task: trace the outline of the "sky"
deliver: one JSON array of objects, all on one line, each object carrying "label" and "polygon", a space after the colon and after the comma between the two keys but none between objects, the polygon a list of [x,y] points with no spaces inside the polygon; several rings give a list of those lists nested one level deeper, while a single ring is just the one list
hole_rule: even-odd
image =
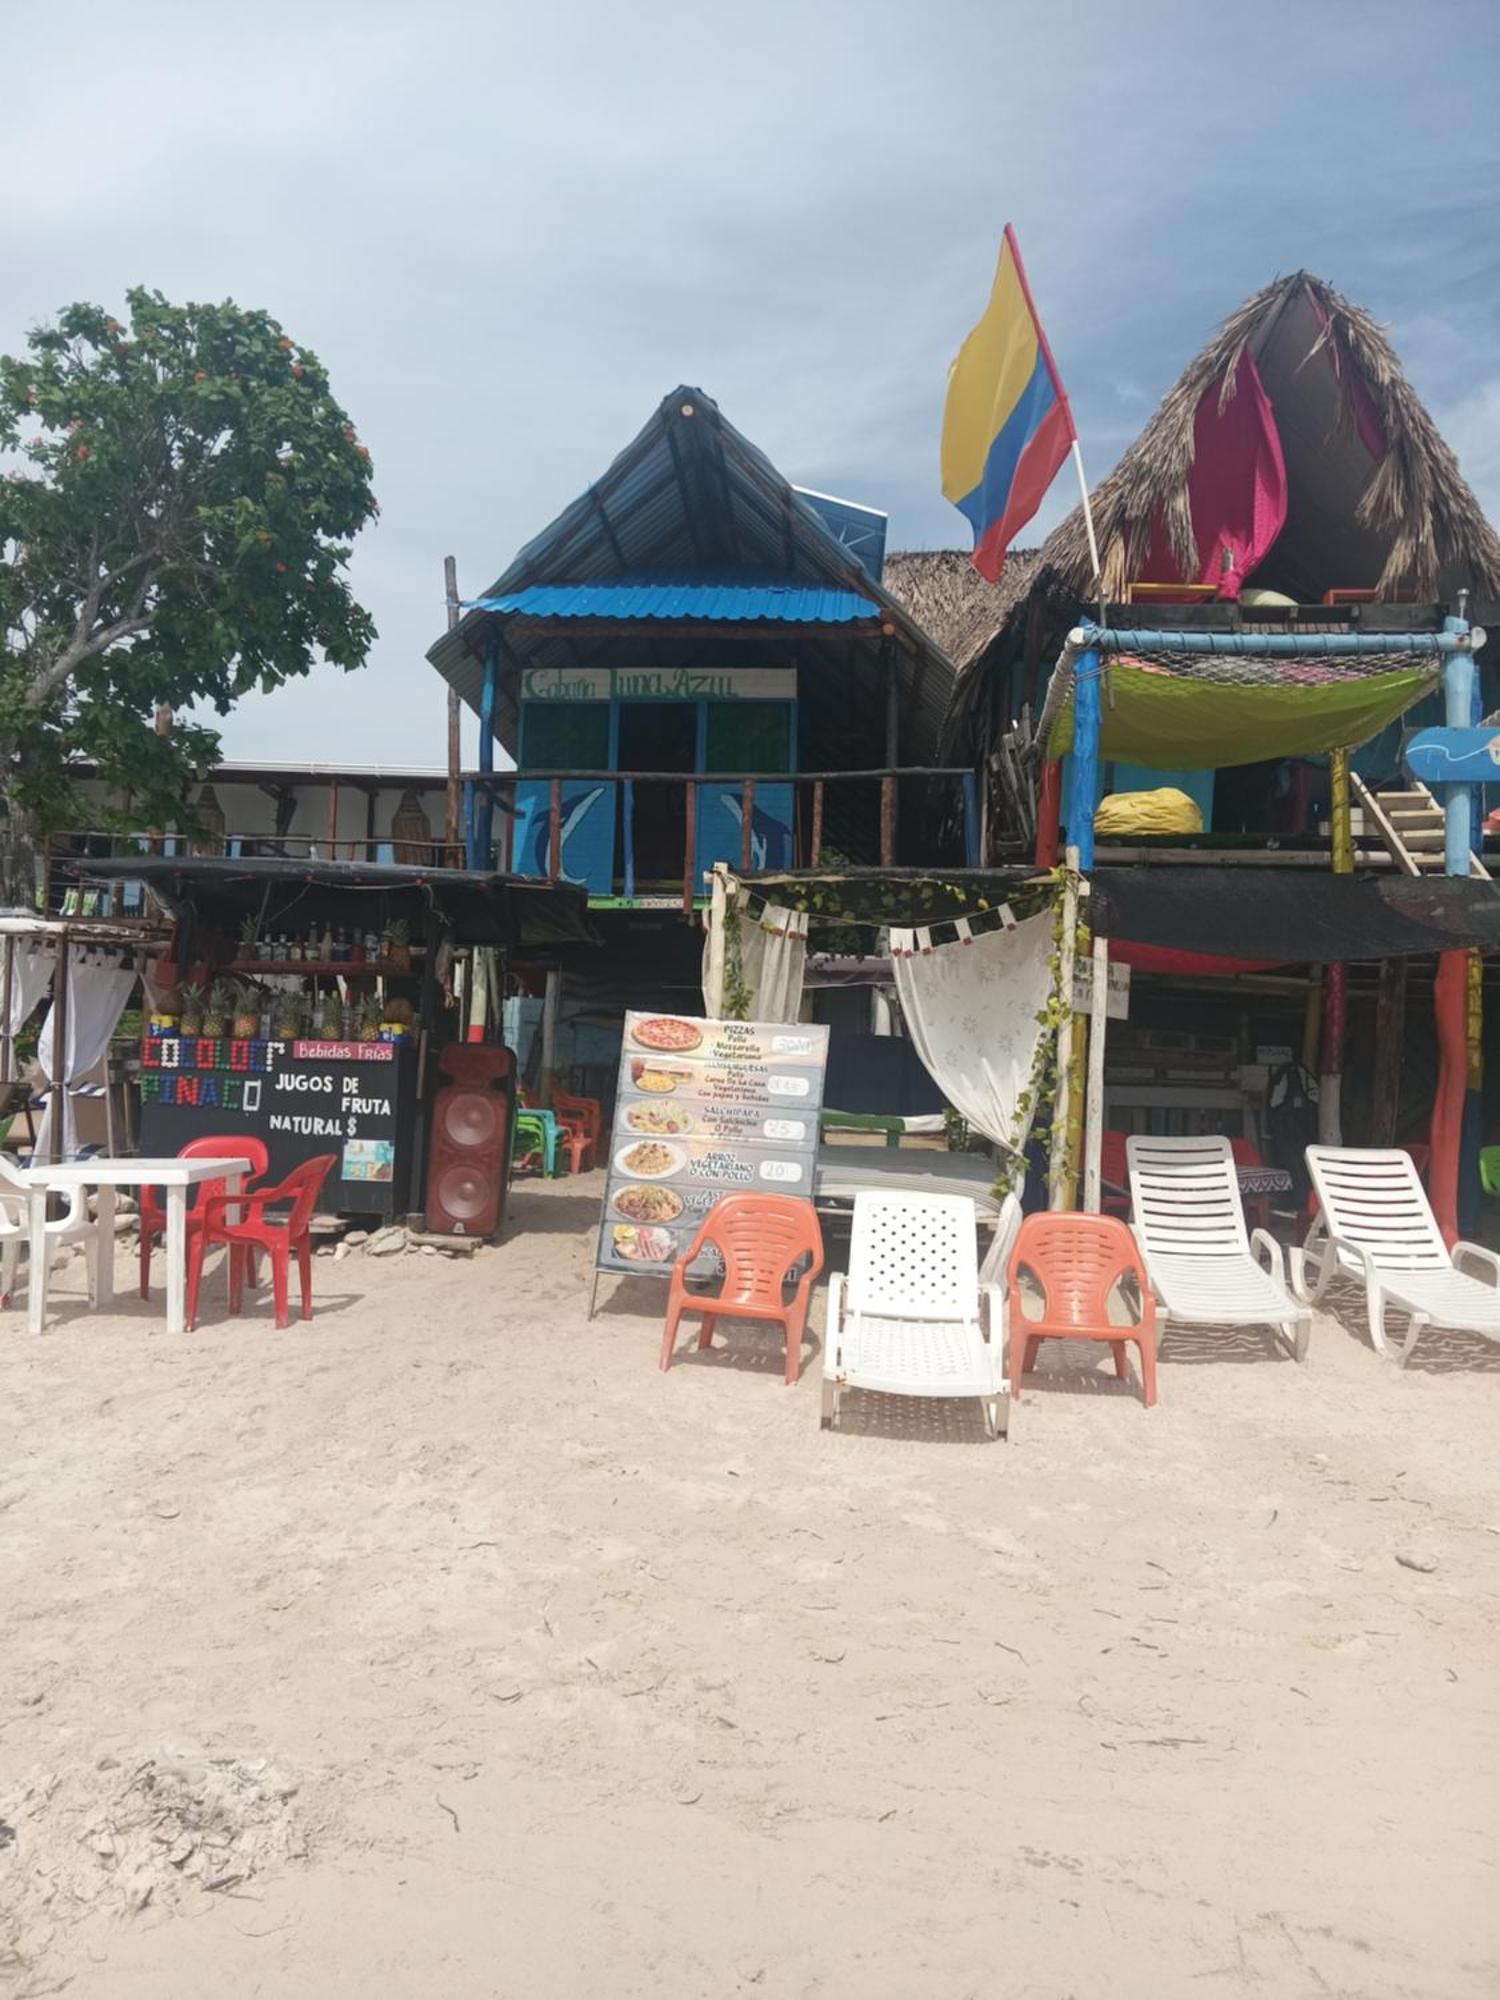
[{"label": "sky", "polygon": [[[1267,0],[1240,12],[1174,0],[793,0],[631,0],[404,0],[100,5],[58,0],[34,20],[24,60],[12,23],[0,147],[0,351],[75,298],[118,309],[129,284],[265,308],[319,355],[372,454],[381,520],[357,542],[352,580],[380,629],[369,665],[353,677],[331,669],[239,706],[221,725],[226,757],[412,766],[445,760],[445,688],[423,656],[444,625],[442,558],[456,556],[461,595],[475,595],[602,469],[678,383],[702,387],[791,480],[887,509],[892,548],[968,546],[968,527],[939,494],[936,457],[947,366],[987,297],[1003,223],[1016,224],[1038,306],[1072,401],[1091,480],[1103,476],[1220,318],[1274,276],[1304,265],[1377,314],[1492,517],[1500,520],[1500,12],[1495,0]],[[1073,502],[1065,472],[1025,540],[1038,539]]]}]

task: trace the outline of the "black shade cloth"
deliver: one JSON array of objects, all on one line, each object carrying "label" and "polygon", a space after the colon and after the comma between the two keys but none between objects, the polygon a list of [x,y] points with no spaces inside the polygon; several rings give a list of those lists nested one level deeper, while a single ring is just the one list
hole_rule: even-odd
[{"label": "black shade cloth", "polygon": [[829,1107],[852,1113],[894,1116],[928,1115],[944,1111],[945,1101],[941,1090],[922,1064],[913,1044],[904,1037],[845,1034],[836,1030],[830,1034],[823,1103]]},{"label": "black shade cloth", "polygon": [[1107,937],[1164,949],[1268,963],[1345,962],[1425,955],[1467,946],[1500,951],[1500,884],[1478,878],[1336,875],[1321,870],[1187,867],[1102,869],[1093,877],[1091,922]]},{"label": "black shade cloth", "polygon": [[597,941],[588,919],[586,893],[580,888],[527,881],[505,875],[438,868],[262,857],[208,858],[138,856],[81,862],[79,872],[92,880],[141,880],[174,917],[190,909],[214,929],[236,929],[246,914],[259,917],[263,934],[274,932],[282,923],[347,922],[362,902],[369,909],[372,923],[407,918],[417,939],[428,910],[434,910],[449,924],[455,943],[526,949]]}]

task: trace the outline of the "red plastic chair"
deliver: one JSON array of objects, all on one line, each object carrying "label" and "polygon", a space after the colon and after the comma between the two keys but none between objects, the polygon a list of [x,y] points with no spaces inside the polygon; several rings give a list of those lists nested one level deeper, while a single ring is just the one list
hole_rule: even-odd
[{"label": "red plastic chair", "polygon": [[1129,1184],[1126,1145],[1127,1133],[1106,1128],[1101,1135],[1101,1180],[1112,1185],[1101,1190],[1101,1208],[1104,1213],[1128,1219],[1130,1210]]},{"label": "red plastic chair", "polygon": [[595,1143],[585,1124],[577,1115],[566,1112],[562,1097],[570,1105],[587,1101],[569,1098],[566,1093],[553,1092],[551,1106],[542,1108],[524,1087],[517,1086],[517,1102],[521,1109],[551,1109],[562,1147],[567,1152],[571,1174],[578,1174],[595,1165]]},{"label": "red plastic chair", "polygon": [[[202,1225],[188,1241],[187,1321],[190,1329],[195,1326],[203,1261],[208,1249],[218,1242],[230,1247],[231,1312],[239,1311],[241,1271],[234,1262],[236,1250],[251,1254],[262,1250],[271,1258],[277,1327],[290,1325],[288,1296],[291,1253],[298,1259],[303,1319],[311,1319],[311,1220],[322,1186],[338,1159],[333,1154],[314,1157],[296,1168],[278,1185],[245,1195],[220,1194],[204,1205]],[[266,1215],[269,1206],[290,1202],[290,1211],[283,1217]],[[240,1212],[231,1220],[230,1210]]]},{"label": "red plastic chair", "polygon": [[551,1092],[552,1106],[560,1121],[575,1126],[586,1136],[589,1152],[589,1165],[596,1164],[602,1151],[604,1139],[603,1107],[598,1100],[574,1094],[560,1088],[554,1081]]},{"label": "red plastic chair", "polygon": [[[1009,1264],[1009,1317],[1012,1358],[1017,1340],[1025,1341],[1020,1367],[1011,1366],[1013,1393],[1019,1395],[1020,1377],[1033,1369],[1042,1341],[1049,1339],[1099,1340],[1112,1346],[1118,1377],[1128,1381],[1127,1343],[1138,1347],[1144,1404],[1149,1408],[1156,1403],[1157,1309],[1137,1243],[1127,1226],[1116,1218],[1071,1212],[1032,1214],[1023,1223]],[[1133,1275],[1141,1300],[1141,1317],[1133,1326],[1110,1323],[1109,1299],[1120,1279]],[[1022,1313],[1019,1276],[1026,1269],[1044,1294],[1041,1318],[1030,1319]]]},{"label": "red plastic chair", "polygon": [[[685,1311],[702,1314],[699,1350],[710,1347],[718,1317],[741,1318],[782,1324],[786,1341],[785,1381],[790,1387],[799,1379],[801,1349],[812,1286],[823,1268],[824,1252],[819,1222],[811,1203],[788,1196],[737,1194],[726,1197],[707,1213],[688,1251],[676,1262],[671,1276],[660,1362],[662,1371],[670,1370],[680,1320]],[[715,1296],[686,1291],[686,1269],[709,1244],[717,1249],[725,1265],[722,1287]],[[810,1255],[809,1268],[796,1279],[792,1301],[784,1301],[785,1283],[793,1265]]]},{"label": "red plastic chair", "polygon": [[[244,1183],[247,1188],[265,1176],[269,1163],[267,1144],[253,1136],[205,1136],[189,1142],[179,1150],[178,1158],[245,1158],[251,1162],[252,1171]],[[166,1234],[166,1215],[155,1188],[142,1188],[140,1201],[139,1286],[141,1299],[149,1298],[150,1263],[155,1242]],[[191,1192],[187,1220],[189,1240],[200,1227],[207,1199],[227,1193],[227,1180],[212,1180],[201,1183]]]},{"label": "red plastic chair", "polygon": [[[1271,1231],[1272,1213],[1271,1198],[1268,1193],[1242,1195],[1242,1204],[1251,1227]],[[1230,1137],[1229,1142],[1233,1162],[1236,1167],[1265,1168],[1264,1157],[1254,1142],[1243,1137]]]}]

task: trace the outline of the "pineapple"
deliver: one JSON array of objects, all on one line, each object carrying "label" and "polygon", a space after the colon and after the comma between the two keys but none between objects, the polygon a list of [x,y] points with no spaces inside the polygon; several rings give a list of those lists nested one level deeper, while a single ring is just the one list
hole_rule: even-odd
[{"label": "pineapple", "polygon": [[386,965],[393,969],[408,970],[411,964],[410,925],[406,919],[395,919],[386,924],[383,934],[383,955]]},{"label": "pineapple", "polygon": [[365,997],[359,1002],[358,1017],[358,1037],[361,1042],[370,1043],[379,1041],[382,1009],[380,1000],[372,994]]},{"label": "pineapple", "polygon": [[203,1035],[205,1007],[203,986],[188,982],[180,987],[180,1031],[183,1036],[196,1038]]},{"label": "pineapple", "polygon": [[324,1041],[339,1041],[342,1035],[342,1006],[338,992],[335,988],[325,996],[321,1008],[319,1033]]},{"label": "pineapple", "polygon": [[304,1003],[302,995],[297,990],[289,990],[277,994],[273,1017],[273,1032],[276,1040],[293,1041],[301,1037],[304,1018]]},{"label": "pineapple", "polygon": [[252,983],[247,982],[239,989],[232,1025],[232,1034],[235,1039],[252,1040],[260,1037],[263,1011],[263,998],[259,989]]},{"label": "pineapple", "polygon": [[202,1032],[206,1038],[217,1040],[225,1037],[235,997],[233,985],[223,978],[214,980],[209,990],[203,1013]]}]

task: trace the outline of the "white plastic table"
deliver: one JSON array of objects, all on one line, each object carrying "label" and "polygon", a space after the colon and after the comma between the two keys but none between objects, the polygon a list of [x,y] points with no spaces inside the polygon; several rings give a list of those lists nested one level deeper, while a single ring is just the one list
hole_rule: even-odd
[{"label": "white plastic table", "polygon": [[253,1167],[249,1158],[95,1158],[32,1168],[29,1202],[28,1332],[40,1334],[45,1328],[45,1283],[38,1278],[45,1269],[46,1196],[50,1190],[97,1189],[100,1254],[97,1258],[97,1306],[107,1308],[113,1298],[114,1198],[117,1188],[160,1187],[165,1193],[166,1221],[165,1250],[167,1271],[166,1298],[168,1333],[185,1331],[186,1307],[187,1188],[208,1181],[224,1181],[229,1193],[238,1193]]}]

